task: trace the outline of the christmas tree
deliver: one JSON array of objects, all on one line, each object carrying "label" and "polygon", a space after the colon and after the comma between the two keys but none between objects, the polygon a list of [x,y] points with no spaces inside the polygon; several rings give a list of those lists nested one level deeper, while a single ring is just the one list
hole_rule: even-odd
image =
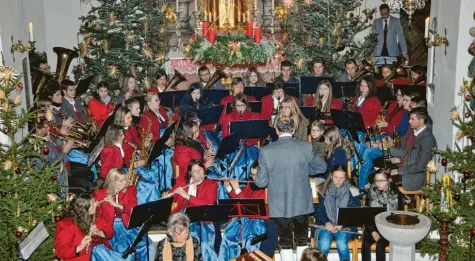
[{"label": "christmas tree", "polygon": [[2,260],[19,260],[19,245],[28,235],[37,224],[43,223],[48,231],[49,236],[32,255],[30,260],[54,260],[53,246],[55,223],[61,213],[63,206],[62,202],[57,199],[61,192],[61,187],[56,181],[56,172],[58,168],[49,166],[47,159],[48,148],[43,147],[43,140],[28,134],[27,127],[29,122],[35,122],[37,118],[37,111],[21,109],[22,100],[21,99],[22,85],[20,81],[21,75],[13,68],[2,65],[0,69],[0,115],[1,127],[0,160],[1,164],[0,169],[0,254]]},{"label": "christmas tree", "polygon": [[161,0],[160,4],[157,0],[98,0],[100,5],[91,9],[87,16],[83,16],[79,18],[82,22],[79,32],[84,40],[79,45],[79,49],[83,63],[74,68],[75,79],[84,78],[95,75],[95,82],[106,81],[115,89],[114,95],[118,95],[119,84],[121,77],[130,73],[130,67],[136,73],[137,81],[142,84],[141,88],[148,88],[151,81],[150,77],[146,78],[153,68],[159,67],[165,62],[166,56],[165,51],[168,43],[167,36],[167,21],[173,22],[176,18],[173,10]]},{"label": "christmas tree", "polygon": [[282,42],[284,46],[285,55],[296,64],[296,73],[302,75],[311,75],[309,66],[305,66],[313,60],[317,58],[323,59],[326,64],[326,70],[331,75],[339,75],[344,67],[344,62],[348,59],[352,58],[358,61],[371,55],[377,43],[377,33],[370,32],[362,41],[358,41],[356,35],[370,28],[373,17],[374,10],[368,9],[361,10],[361,0],[284,0],[282,8],[288,9],[281,22],[282,28]]},{"label": "christmas tree", "polygon": [[[475,198],[475,178],[473,173],[475,173],[474,155],[475,143],[475,121],[473,121],[475,114],[469,107],[469,101],[474,94],[471,90],[475,84],[475,79],[470,83],[466,80],[461,88],[460,93],[464,100],[460,108],[454,108],[451,116],[452,124],[458,128],[456,138],[458,139],[453,150],[448,148],[445,150],[436,151],[440,156],[440,163],[443,167],[446,174],[443,174],[441,179],[428,189],[426,193],[433,205],[429,217],[433,220],[431,230],[439,233],[441,239],[435,240],[428,237],[421,244],[421,252],[430,256],[444,256],[448,259],[440,259],[438,260],[459,261],[470,261],[471,256],[475,257],[475,253],[473,253],[473,241],[475,234],[475,212],[473,207]],[[435,162],[431,162],[427,168],[437,169]]]}]

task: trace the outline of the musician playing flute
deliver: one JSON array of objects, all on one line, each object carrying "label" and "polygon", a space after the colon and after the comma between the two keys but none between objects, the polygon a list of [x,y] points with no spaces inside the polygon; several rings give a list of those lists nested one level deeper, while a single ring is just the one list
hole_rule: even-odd
[{"label": "musician playing flute", "polygon": [[90,193],[81,193],[73,199],[68,212],[61,220],[57,222],[56,227],[54,243],[54,250],[56,257],[64,261],[80,261],[99,260],[124,260],[119,253],[113,251],[108,241],[114,233],[112,223],[106,219],[100,211],[97,211],[97,203]]},{"label": "musician playing flute", "polygon": [[[114,232],[113,236],[109,241],[113,250],[120,253],[124,253],[127,248],[132,244],[138,232],[138,228],[129,230],[127,229],[130,219],[132,208],[138,204],[137,199],[137,190],[135,186],[130,184],[126,174],[123,169],[115,168],[111,168],[108,173],[103,188],[95,191],[94,194],[94,198],[97,202],[101,202],[97,209],[102,213],[104,218],[113,224]],[[135,248],[135,259],[143,260],[147,260],[146,241],[144,237]],[[150,256],[151,259],[154,256],[151,252]]]},{"label": "musician playing flute", "polygon": [[315,234],[315,244],[327,257],[330,250],[333,239],[335,239],[340,261],[341,260],[350,260],[350,252],[348,246],[348,242],[352,236],[350,233],[346,233],[343,231],[356,231],[356,228],[343,227],[338,225],[337,214],[338,208],[355,207],[360,207],[361,205],[359,197],[359,192],[357,188],[352,186],[350,179],[347,172],[347,167],[343,165],[338,164],[333,166],[330,174],[323,185],[323,197],[319,197],[319,204],[316,204],[315,215],[316,213],[317,224],[324,225],[324,228],[316,229]]},{"label": "musician playing flute", "polygon": [[298,105],[298,101],[297,97],[291,96],[287,94],[285,94],[285,90],[283,82],[279,81],[276,81],[273,86],[273,93],[269,95],[263,97],[262,100],[261,118],[264,119],[274,121],[275,118],[280,107],[282,100],[287,97],[292,97]]}]

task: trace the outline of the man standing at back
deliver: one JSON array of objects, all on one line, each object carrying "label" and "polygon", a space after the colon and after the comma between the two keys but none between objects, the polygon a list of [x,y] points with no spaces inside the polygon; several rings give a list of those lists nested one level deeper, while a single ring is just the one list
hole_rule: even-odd
[{"label": "man standing at back", "polygon": [[302,253],[308,246],[308,236],[309,214],[314,212],[312,200],[312,193],[309,181],[309,176],[325,172],[327,167],[325,162],[313,153],[311,143],[293,139],[292,135],[296,127],[294,121],[289,118],[278,118],[275,125],[276,131],[280,139],[262,148],[259,157],[259,166],[256,177],[255,184],[259,187],[268,187],[268,203],[270,216],[276,223],[278,229],[281,259],[287,261],[294,260],[292,247],[294,238],[297,246],[297,260],[300,260]]},{"label": "man standing at back", "polygon": [[409,59],[407,52],[407,47],[406,42],[401,24],[399,18],[390,15],[390,7],[386,4],[382,4],[379,8],[381,17],[375,20],[373,24],[373,29],[378,35],[378,43],[375,49],[374,57],[379,57],[377,64],[391,64],[396,60],[400,53],[399,48],[401,49],[403,57],[408,61]]}]

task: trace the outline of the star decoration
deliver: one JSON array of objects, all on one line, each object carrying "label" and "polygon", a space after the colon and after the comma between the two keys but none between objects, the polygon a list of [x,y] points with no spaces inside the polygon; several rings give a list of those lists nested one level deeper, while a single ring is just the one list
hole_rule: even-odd
[{"label": "star decoration", "polygon": [[161,4],[160,8],[159,8],[162,13],[163,13],[167,10],[168,6],[166,3],[162,3],[164,4]]},{"label": "star decoration", "polygon": [[5,85],[7,85],[14,84],[17,79],[18,79],[19,75],[19,73],[12,67],[7,67],[1,66],[0,69],[0,84]]},{"label": "star decoration", "polygon": [[164,62],[162,61],[165,60],[166,57],[164,53],[159,53],[156,57],[155,61],[160,64],[160,63]]},{"label": "star decoration", "polygon": [[153,52],[151,48],[149,47],[146,47],[142,48],[142,55],[146,57],[147,58],[152,58],[153,56]]},{"label": "star decoration", "polygon": [[427,165],[427,170],[431,173],[436,173],[438,171],[438,167],[435,162],[434,160],[430,160],[428,164]]},{"label": "star decoration", "polygon": [[146,90],[150,89],[152,86],[152,82],[150,78],[149,77],[145,77],[144,82],[144,86]]},{"label": "star decoration", "polygon": [[102,44],[102,48],[105,53],[108,53],[109,51],[109,45],[107,40],[103,40]]},{"label": "star decoration", "polygon": [[116,21],[116,16],[114,12],[110,12],[109,15],[109,25],[114,25]]},{"label": "star decoration", "polygon": [[14,100],[14,104],[17,105],[21,104],[21,98],[18,94],[17,96],[15,96]]},{"label": "star decoration", "polygon": [[464,137],[464,133],[459,129],[456,134],[457,141],[458,140],[459,140]]},{"label": "star decoration", "polygon": [[125,38],[125,41],[129,43],[131,43],[135,42],[135,36],[131,33],[134,31],[127,31]]},{"label": "star decoration", "polygon": [[450,117],[452,121],[456,121],[459,120],[460,115],[458,111],[454,109],[453,111],[452,109],[451,116],[452,117]]},{"label": "star decoration", "polygon": [[304,3],[308,5],[309,7],[312,3],[312,0],[304,0]]},{"label": "star decoration", "polygon": [[13,165],[12,161],[8,160],[7,159],[4,163],[4,168],[5,170],[9,170],[11,169]]},{"label": "star decoration", "polygon": [[283,0],[282,5],[283,3],[283,6],[287,9],[292,9],[295,5],[295,4],[294,0]]},{"label": "star decoration", "polygon": [[85,42],[83,42],[79,44],[79,50],[82,55],[86,55],[90,53],[90,49],[88,44]]},{"label": "star decoration", "polygon": [[109,68],[109,76],[113,78],[115,78],[119,75],[119,71],[117,67],[113,65],[110,65]]},{"label": "star decoration", "polygon": [[305,60],[303,58],[299,58],[295,61],[297,62],[295,63],[297,68],[300,69],[302,69],[303,68],[305,64]]}]

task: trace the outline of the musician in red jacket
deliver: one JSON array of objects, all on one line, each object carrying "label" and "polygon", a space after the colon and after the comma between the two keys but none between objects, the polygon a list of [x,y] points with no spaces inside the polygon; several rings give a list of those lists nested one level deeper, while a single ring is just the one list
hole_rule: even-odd
[{"label": "musician in red jacket", "polygon": [[270,95],[264,96],[261,101],[262,101],[261,117],[262,119],[271,120],[273,121],[275,117],[280,104],[284,98],[289,97],[293,98],[296,102],[298,105],[298,101],[297,97],[292,96],[285,94],[284,88],[284,84],[280,81],[276,81],[274,84],[273,89],[273,93]]},{"label": "musician in red jacket", "polygon": [[[392,65],[388,64],[383,64],[385,65],[382,65],[381,73],[383,77],[384,78],[376,80],[376,86],[379,87],[389,87],[392,91],[393,89],[393,85],[410,85],[411,83],[410,79],[403,78],[398,75],[398,76],[394,75],[394,77],[393,76],[394,72],[394,68]],[[391,81],[389,78],[393,78]]]},{"label": "musician in red jacket", "polygon": [[[200,160],[204,159],[204,149],[199,141],[199,137],[200,133],[198,123],[191,121],[185,121],[183,125],[178,131],[176,135],[175,142],[176,145],[173,157],[175,164],[179,166],[179,173],[175,173],[176,185],[180,186],[186,184],[186,176],[188,165],[191,160]],[[206,159],[205,167],[207,168],[213,165],[214,158]]]},{"label": "musician in red jacket", "polygon": [[140,136],[148,135],[148,130],[150,129],[153,135],[152,141],[154,142],[159,140],[160,136],[160,129],[166,129],[168,125],[168,119],[166,111],[164,108],[160,107],[160,100],[157,93],[146,93],[145,97],[147,104],[146,108],[143,113],[142,119],[140,120],[139,127],[140,125],[139,132]]},{"label": "musician in red jacket", "polygon": [[186,188],[181,185],[176,184],[169,193],[165,193],[164,192],[164,197],[168,197],[170,193],[174,193],[173,198],[172,212],[174,213],[186,208],[207,205],[212,205],[216,203],[217,197],[218,184],[215,181],[207,179],[205,174],[206,170],[203,161],[194,159],[188,163],[186,175]]},{"label": "musician in red jacket", "polygon": [[376,122],[377,125],[383,133],[391,134],[396,131],[395,130],[397,126],[400,122],[405,111],[403,105],[403,96],[400,88],[397,92],[396,95],[396,101],[391,103],[388,108],[385,116],[383,121],[380,121]]},{"label": "musician in red jacket", "polygon": [[125,154],[122,145],[124,137],[124,131],[122,127],[115,125],[110,125],[105,137],[104,143],[104,147],[100,155],[101,164],[100,173],[102,178],[106,179],[108,174],[109,170],[113,168],[124,168],[124,158]]},{"label": "musician in red jacket", "polygon": [[115,104],[113,104],[112,99],[108,94],[109,85],[105,82],[101,82],[97,84],[97,91],[94,95],[94,99],[90,99],[88,106],[89,114],[93,116],[93,118],[96,122],[97,126],[100,128],[105,120],[106,120],[112,111],[114,110]]},{"label": "musician in red jacket", "polygon": [[[56,257],[64,261],[89,261],[93,255],[99,258],[109,256],[115,256],[120,257],[120,253],[115,253],[110,249],[110,245],[108,241],[113,235],[113,228],[112,223],[107,220],[100,211],[96,211],[97,203],[90,193],[80,193],[71,203],[71,210],[63,219],[57,222],[54,241],[54,251]],[[95,219],[92,217],[96,215]]]},{"label": "musician in red jacket", "polygon": [[331,118],[330,111],[332,109],[339,110],[343,110],[343,102],[339,99],[333,98],[332,87],[331,82],[327,80],[324,80],[319,82],[315,95],[315,98],[311,96],[307,98],[307,106],[313,106],[321,115],[323,119],[327,125],[331,125],[333,122]]},{"label": "musician in red jacket", "polygon": [[[240,77],[234,77],[232,78],[231,89],[232,95],[227,96],[222,98],[220,102],[221,105],[226,106],[226,104],[231,103],[233,102],[234,98],[236,95],[244,92],[245,84],[244,80]],[[257,101],[256,100],[255,98],[251,96],[245,95],[247,99],[249,102],[253,101]]]},{"label": "musician in red jacket", "polygon": [[132,125],[132,113],[125,107],[121,107],[116,110],[114,117],[114,124],[120,126],[124,127],[124,141],[122,145],[122,148],[124,152],[124,164],[128,169],[132,160],[132,155],[135,150],[141,150],[142,142],[136,126]]},{"label": "musician in red jacket", "polygon": [[166,73],[163,69],[159,69],[156,74],[155,87],[153,87],[147,90],[147,92],[160,93],[164,92],[167,85],[168,78]]},{"label": "musician in red jacket", "polygon": [[353,100],[352,107],[352,111],[360,113],[364,122],[365,128],[372,127],[376,122],[377,117],[381,110],[381,104],[376,94],[376,86],[375,79],[371,76],[365,76],[361,81],[359,85],[356,90],[357,97]]}]

